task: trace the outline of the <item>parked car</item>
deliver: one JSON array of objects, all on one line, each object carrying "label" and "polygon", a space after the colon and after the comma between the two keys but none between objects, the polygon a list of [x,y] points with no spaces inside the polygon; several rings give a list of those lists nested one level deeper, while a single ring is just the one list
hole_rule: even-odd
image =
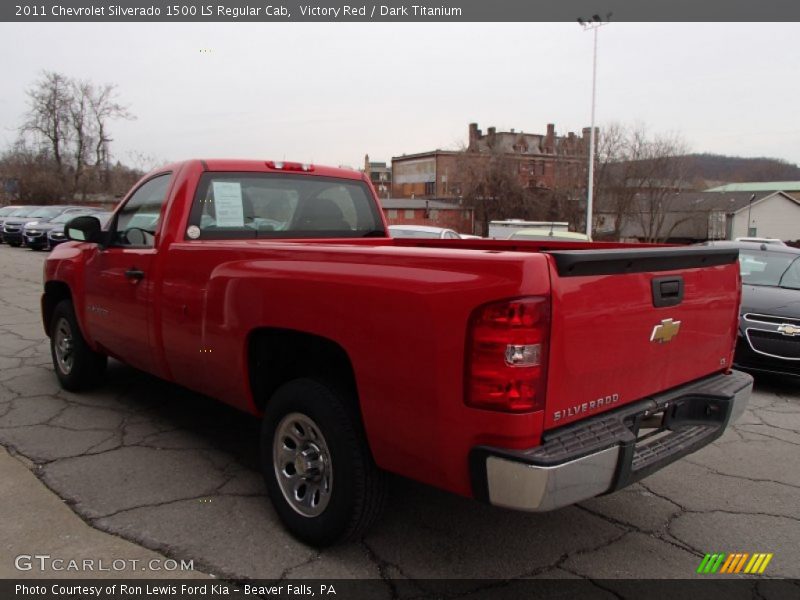
[{"label": "parked car", "polygon": [[[83,216],[83,213],[70,213],[59,216],[48,224],[50,227],[46,232],[46,246],[51,249],[60,244],[67,241],[64,231],[65,224],[70,220],[78,216]],[[95,217],[100,221],[101,227],[105,227],[113,213],[97,209],[84,214],[90,215]]]},{"label": "parked car", "polygon": [[19,205],[8,205],[0,208],[0,244],[3,243],[2,232],[3,225],[6,218],[23,207]]},{"label": "parked car", "polygon": [[41,219],[26,223],[22,230],[23,244],[33,250],[39,250],[48,247],[48,233],[54,227],[63,227],[64,223],[77,216],[97,213],[97,209],[90,207],[70,207],[59,215],[49,220]]},{"label": "parked car", "polygon": [[512,234],[508,239],[513,240],[538,241],[589,241],[588,236],[583,233],[544,228],[530,228],[520,230]]},{"label": "parked car", "polygon": [[787,244],[781,240],[776,238],[754,237],[737,237],[734,241],[741,242],[745,242],[762,243],[786,246]]},{"label": "parked car", "polygon": [[441,239],[462,239],[458,233],[451,229],[430,226],[412,225],[391,225],[388,229],[392,238],[418,238]]},{"label": "parked car", "polygon": [[742,296],[737,344],[734,362],[737,367],[750,371],[800,376],[800,250],[786,245],[745,242],[714,242],[707,245],[723,248],[739,248],[742,283]]},{"label": "parked car", "polygon": [[49,205],[40,207],[32,212],[22,217],[11,217],[7,218],[3,226],[3,234],[5,242],[12,246],[19,247],[25,243],[24,230],[27,225],[32,223],[39,224],[43,224],[65,213],[75,213],[86,209],[86,207],[62,205]]},{"label": "parked car", "polygon": [[381,206],[367,175],[346,169],[259,160],[191,160],[159,168],[138,182],[118,207],[105,231],[95,216],[76,217],[65,225],[70,244],[55,248],[45,262],[42,316],[56,375],[63,388],[77,392],[101,378],[108,356],[225,402],[261,418],[261,462],[269,497],[281,521],[294,535],[315,547],[362,535],[385,503],[387,471],[508,509],[548,511],[623,488],[717,439],[744,410],[751,392],[752,376],[731,369],[740,289],[737,249],[584,243],[549,244],[547,252],[512,241],[463,241],[456,245],[416,239],[413,245],[389,237]]},{"label": "parked car", "polygon": [[8,243],[5,234],[5,228],[7,223],[15,223],[11,227],[12,239],[16,240],[16,235],[21,229],[21,225],[16,225],[20,220],[24,224],[26,218],[40,209],[42,207],[38,205],[26,205],[17,207],[6,216],[0,218],[0,240],[4,243]]}]

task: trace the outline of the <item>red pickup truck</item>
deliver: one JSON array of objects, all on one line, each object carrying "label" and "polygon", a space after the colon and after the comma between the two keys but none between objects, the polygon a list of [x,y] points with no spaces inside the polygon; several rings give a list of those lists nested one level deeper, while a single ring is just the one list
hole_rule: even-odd
[{"label": "red pickup truck", "polygon": [[42,313],[57,376],[65,389],[78,390],[97,382],[109,356],[262,417],[262,463],[269,494],[284,525],[301,540],[320,546],[362,533],[379,512],[386,493],[385,472],[392,472],[499,506],[530,511],[551,510],[618,489],[711,442],[745,409],[753,379],[730,369],[737,331],[740,282],[736,249],[563,242],[391,239],[374,190],[362,173],[288,162],[192,160],[161,168],[142,179],[122,201],[104,231],[94,216],[75,217],[65,228],[71,242],[60,245],[46,261]]}]

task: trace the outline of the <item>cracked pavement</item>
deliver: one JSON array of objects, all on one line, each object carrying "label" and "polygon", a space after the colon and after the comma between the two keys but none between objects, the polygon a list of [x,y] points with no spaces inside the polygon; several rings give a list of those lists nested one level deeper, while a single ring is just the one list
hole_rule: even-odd
[{"label": "cracked pavement", "polygon": [[[750,406],[740,421],[717,442],[622,491],[547,514],[529,514],[497,509],[396,477],[388,509],[376,526],[361,541],[318,551],[296,541],[283,531],[269,502],[258,469],[258,421],[219,403],[111,361],[105,384],[90,393],[74,394],[61,390],[52,371],[49,348],[40,323],[41,266],[46,254],[0,246],[0,269],[4,275],[0,292],[0,442],[90,526],[174,559],[193,559],[195,568],[223,578],[383,578],[386,598],[427,590],[437,578],[465,579],[448,584],[448,592],[468,594],[482,584],[476,579],[559,578],[690,578],[706,552],[774,552],[767,576],[800,578],[800,382],[759,377]],[[48,552],[48,548],[30,548],[30,552]]]}]

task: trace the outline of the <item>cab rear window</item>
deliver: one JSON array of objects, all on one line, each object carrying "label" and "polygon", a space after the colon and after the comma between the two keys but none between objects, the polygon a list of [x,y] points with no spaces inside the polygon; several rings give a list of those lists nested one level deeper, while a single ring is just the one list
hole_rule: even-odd
[{"label": "cab rear window", "polygon": [[202,239],[360,237],[383,234],[383,225],[369,190],[363,182],[344,179],[264,173],[233,173],[209,172],[201,177],[194,200],[186,235],[186,239]]}]

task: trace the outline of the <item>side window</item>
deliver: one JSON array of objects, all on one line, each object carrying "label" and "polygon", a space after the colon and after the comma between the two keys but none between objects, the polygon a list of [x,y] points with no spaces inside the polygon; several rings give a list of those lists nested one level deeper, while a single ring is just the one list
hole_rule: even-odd
[{"label": "side window", "polygon": [[165,174],[153,178],[138,188],[119,212],[115,223],[112,240],[113,246],[154,247],[155,234],[159,223],[161,209],[165,201],[171,174]]},{"label": "side window", "polygon": [[782,286],[794,289],[800,289],[800,259],[795,259],[786,270],[779,283]]}]

